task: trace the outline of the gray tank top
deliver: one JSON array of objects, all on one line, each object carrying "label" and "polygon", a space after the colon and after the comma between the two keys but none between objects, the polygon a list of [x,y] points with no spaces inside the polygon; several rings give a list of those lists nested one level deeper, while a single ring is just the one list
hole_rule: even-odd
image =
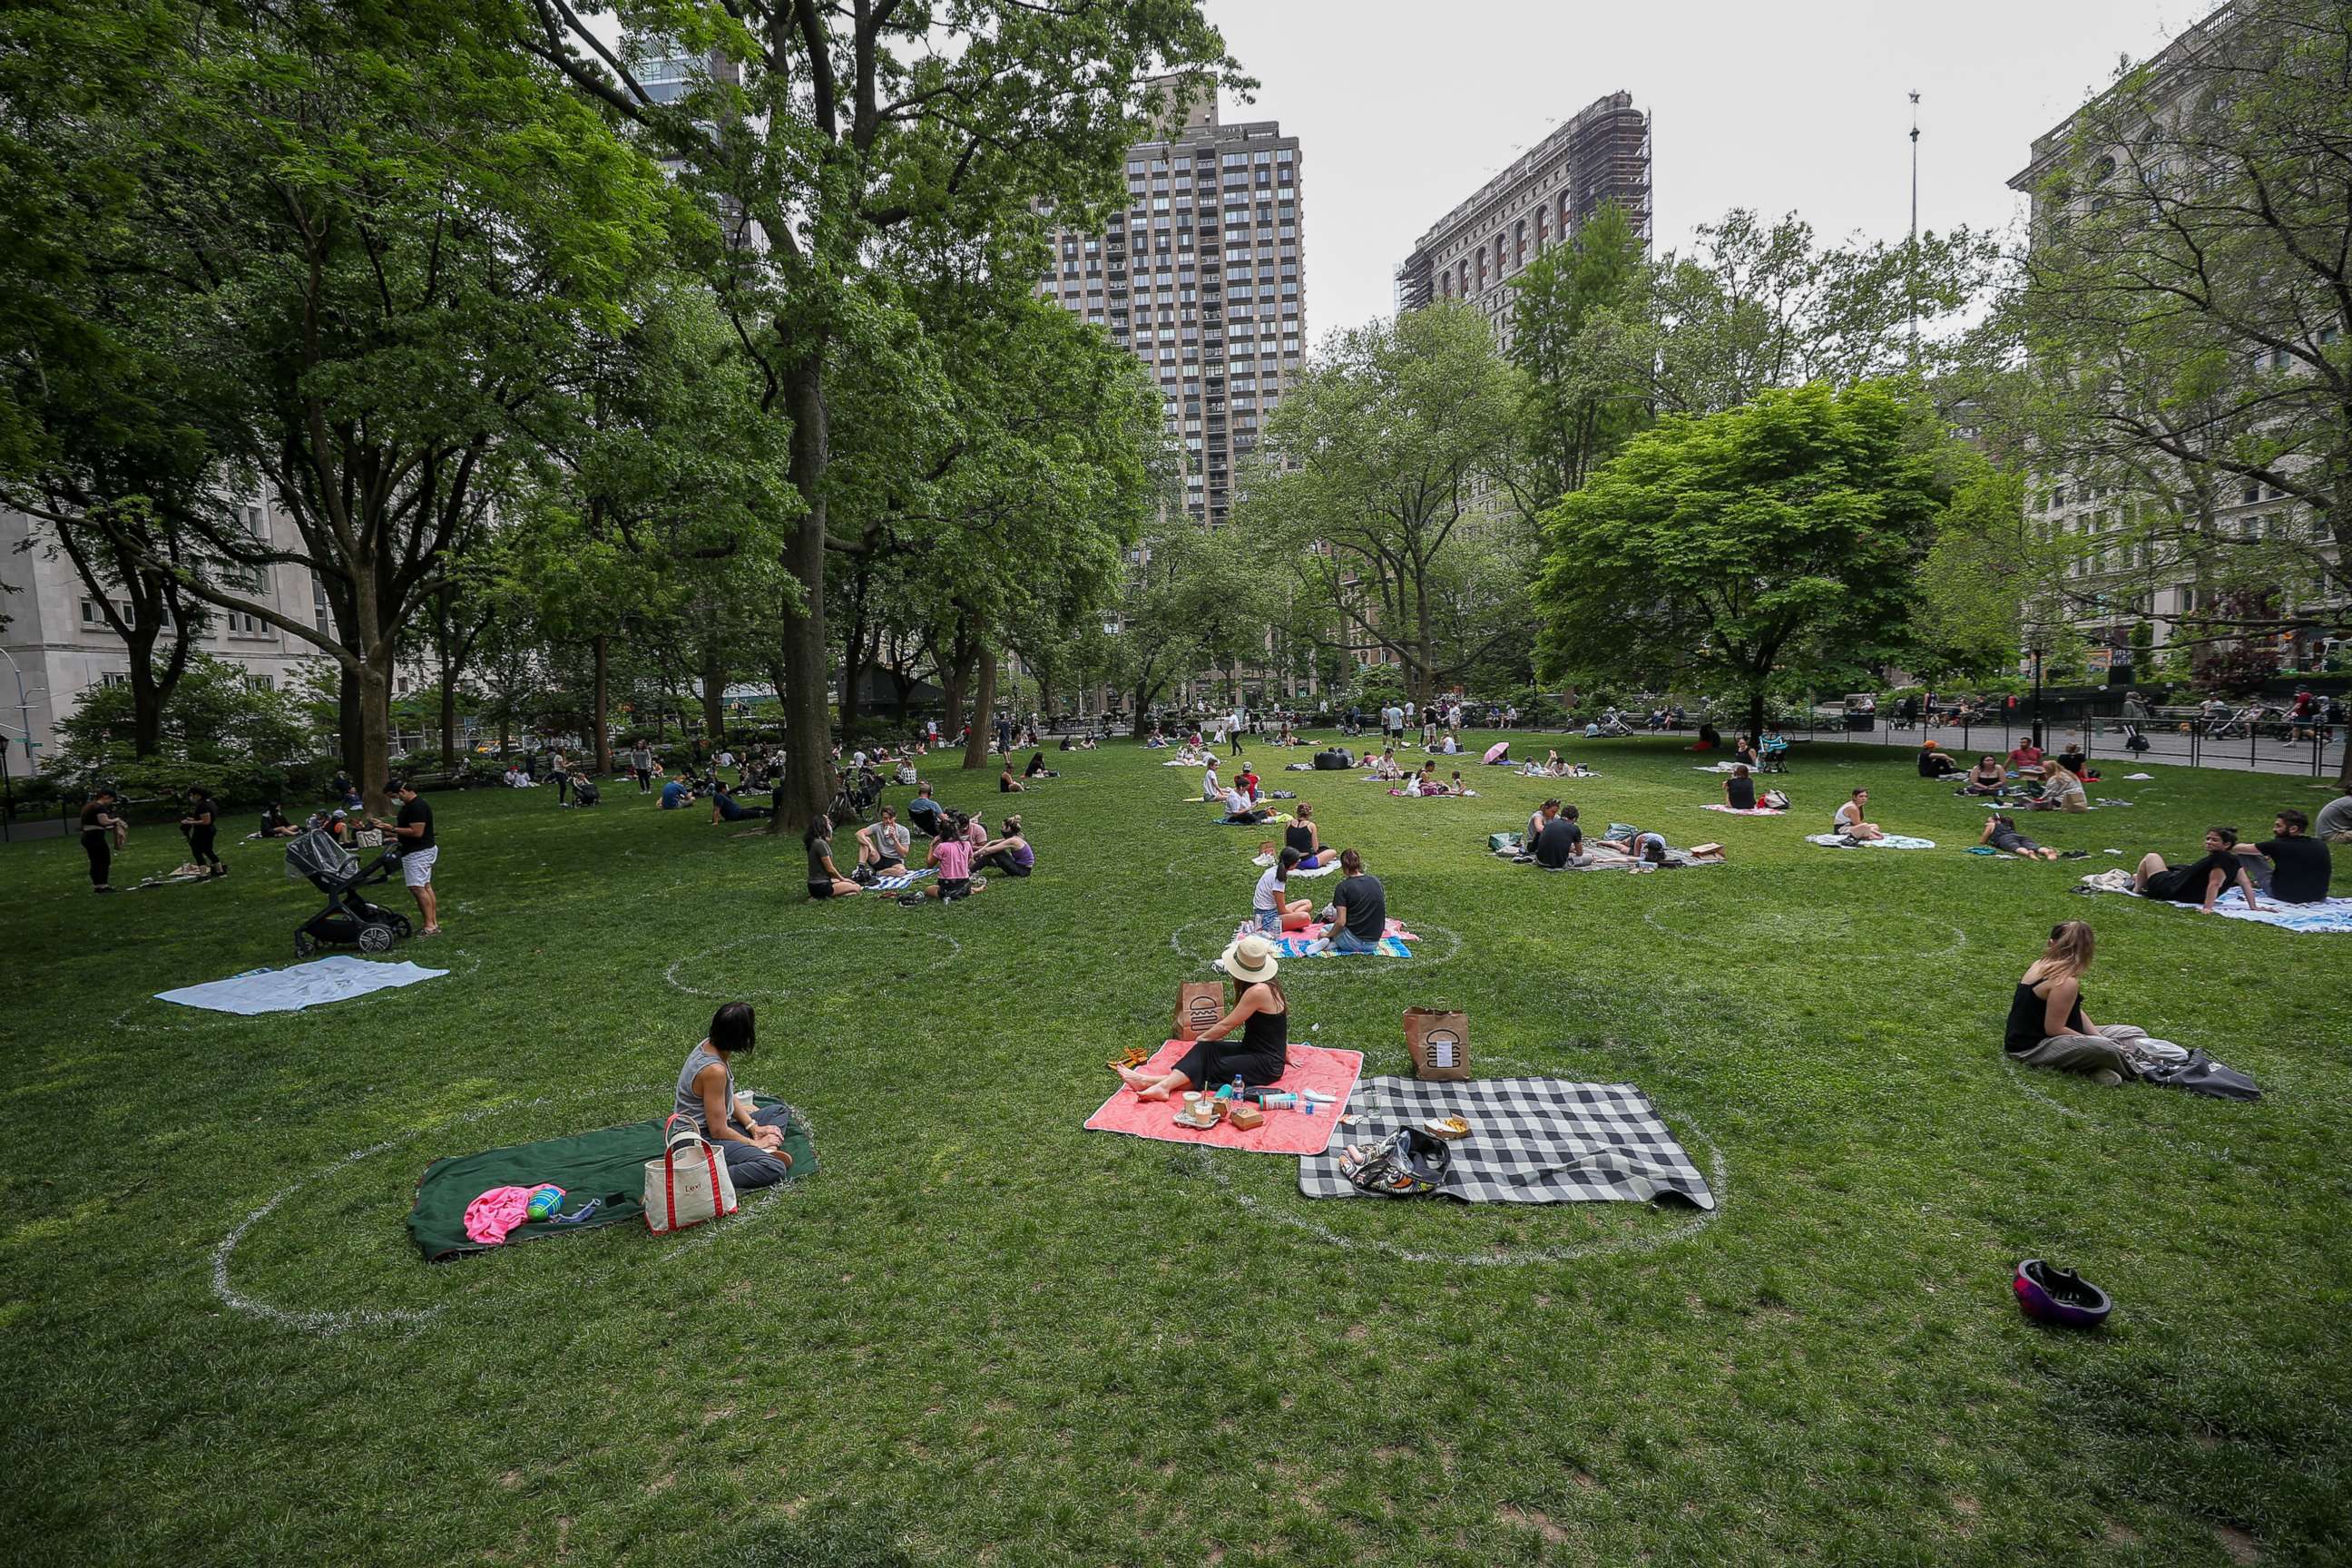
[{"label": "gray tank top", "polygon": [[727,1074],[726,1089],[727,1103],[731,1107],[737,1091],[730,1068],[707,1041],[698,1044],[686,1058],[677,1083],[674,1109],[677,1114],[691,1121],[708,1135],[710,1130],[708,1125],[703,1098],[695,1086],[695,1079],[709,1065],[720,1065]]}]

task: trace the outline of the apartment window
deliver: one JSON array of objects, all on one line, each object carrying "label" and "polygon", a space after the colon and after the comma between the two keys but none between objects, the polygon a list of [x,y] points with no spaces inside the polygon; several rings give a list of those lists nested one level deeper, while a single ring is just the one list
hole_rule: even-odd
[{"label": "apartment window", "polygon": [[251,689],[265,691],[275,690],[274,678],[269,675],[254,672],[247,672],[245,678],[247,683]]},{"label": "apartment window", "polygon": [[101,673],[100,679],[102,686],[110,688],[129,686],[131,678],[128,670],[116,671],[109,670]]}]

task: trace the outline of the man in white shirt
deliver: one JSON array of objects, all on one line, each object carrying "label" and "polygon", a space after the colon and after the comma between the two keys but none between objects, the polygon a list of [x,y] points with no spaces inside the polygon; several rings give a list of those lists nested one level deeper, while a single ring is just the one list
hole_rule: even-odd
[{"label": "man in white shirt", "polygon": [[1232,716],[1229,732],[1230,754],[1235,758],[1243,754],[1242,738],[1247,721],[1246,710],[1237,707]]}]

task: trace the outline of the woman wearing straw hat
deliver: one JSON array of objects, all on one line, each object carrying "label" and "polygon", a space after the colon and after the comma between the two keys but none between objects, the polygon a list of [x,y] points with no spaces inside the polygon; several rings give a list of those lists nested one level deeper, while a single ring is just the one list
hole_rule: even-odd
[{"label": "woman wearing straw hat", "polygon": [[[1187,1089],[1213,1087],[1238,1078],[1247,1086],[1263,1087],[1277,1081],[1286,1068],[1286,1002],[1276,979],[1278,969],[1272,942],[1252,933],[1240,938],[1225,950],[1217,963],[1232,979],[1234,1001],[1226,1015],[1204,1032],[1169,1073],[1157,1077],[1123,1066],[1115,1069],[1140,1100],[1164,1100]],[[1227,1042],[1225,1037],[1238,1027],[1243,1032],[1239,1042]]]}]

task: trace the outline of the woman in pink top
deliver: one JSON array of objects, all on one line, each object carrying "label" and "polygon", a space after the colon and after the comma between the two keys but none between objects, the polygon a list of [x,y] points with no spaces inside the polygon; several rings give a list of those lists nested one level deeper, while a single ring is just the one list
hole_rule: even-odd
[{"label": "woman in pink top", "polygon": [[927,889],[925,896],[950,901],[983,889],[986,880],[971,877],[973,847],[967,835],[970,821],[959,813],[950,819],[950,831],[934,839],[929,854],[929,864],[939,872],[935,884]]}]

